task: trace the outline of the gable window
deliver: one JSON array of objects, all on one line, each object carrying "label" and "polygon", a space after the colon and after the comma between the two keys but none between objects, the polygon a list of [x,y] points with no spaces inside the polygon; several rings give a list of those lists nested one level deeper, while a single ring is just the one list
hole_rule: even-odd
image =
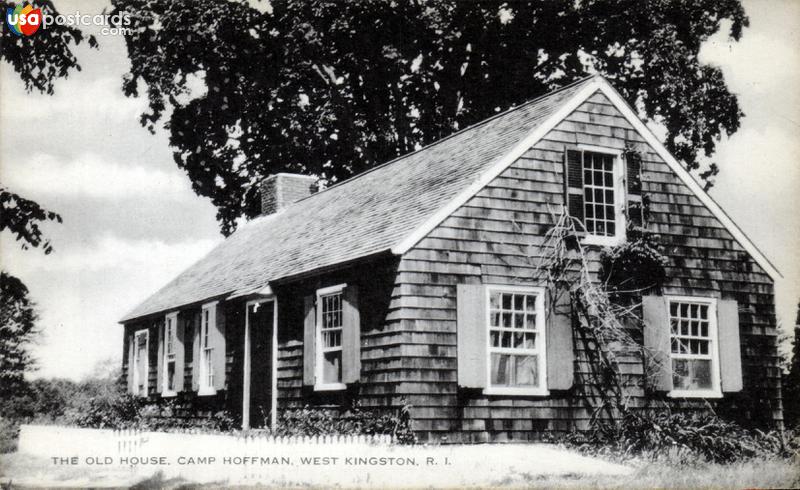
[{"label": "gable window", "polygon": [[133,375],[133,394],[140,396],[147,396],[148,392],[148,375],[149,369],[148,360],[149,334],[148,330],[144,329],[135,332],[133,339],[134,346],[132,363]]},{"label": "gable window", "polygon": [[599,245],[617,245],[625,238],[625,208],[626,196],[621,151],[582,145],[576,149],[566,149],[566,201],[570,215],[582,221],[586,232],[585,243]]},{"label": "gable window", "polygon": [[343,310],[343,292],[346,285],[343,284],[318,290],[317,295],[316,342],[317,346],[316,367],[316,389],[342,389],[346,386],[342,381],[342,358],[343,350],[342,346],[344,319]]},{"label": "gable window", "polygon": [[489,286],[487,290],[488,312],[488,373],[489,385],[486,391],[491,394],[546,394],[545,324],[544,305],[544,289],[536,288]]},{"label": "gable window", "polygon": [[177,352],[177,313],[173,313],[166,316],[164,330],[163,347],[164,345],[163,356],[163,389],[162,396],[174,396],[176,393]]},{"label": "gable window", "polygon": [[614,237],[617,233],[616,224],[617,226],[614,174],[614,159],[612,155],[586,151],[583,156],[584,192],[584,212],[585,218],[584,223],[588,233],[592,235],[604,237]]},{"label": "gable window", "polygon": [[720,396],[719,351],[717,344],[717,330],[716,303],[715,299],[693,298],[668,298],[668,313],[670,328],[670,359],[672,371],[672,396],[691,397],[699,397]]},{"label": "gable window", "polygon": [[199,394],[214,394],[214,376],[215,376],[213,363],[214,347],[211,337],[211,329],[216,327],[212,324],[216,321],[215,309],[216,305],[212,304],[203,306],[201,314],[200,336],[199,383]]}]

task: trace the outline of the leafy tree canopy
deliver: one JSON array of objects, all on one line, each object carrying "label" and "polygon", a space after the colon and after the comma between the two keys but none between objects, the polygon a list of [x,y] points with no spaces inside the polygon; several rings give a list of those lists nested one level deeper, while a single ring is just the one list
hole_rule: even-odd
[{"label": "leafy tree canopy", "polygon": [[[52,24],[45,28],[41,27],[34,35],[27,37],[14,35],[2,20],[3,26],[0,30],[0,60],[10,65],[23,82],[27,90],[53,94],[56,79],[65,78],[74,70],[81,70],[72,49],[84,41],[84,34],[77,28]],[[0,400],[8,400],[14,394],[21,392],[25,385],[24,373],[33,368],[34,362],[28,350],[37,335],[35,306],[29,297],[29,291],[22,281],[4,271],[0,271]],[[40,225],[47,221],[61,222],[61,218],[57,213],[44,209],[36,202],[21,196],[0,184],[0,232],[8,230],[20,242],[23,249],[40,247],[46,255],[53,251],[52,244],[44,237]],[[35,3],[46,14],[54,16],[59,13],[50,0],[40,0]],[[0,1],[3,17],[9,8],[13,10],[17,2]],[[95,37],[89,36],[88,41],[90,46],[97,47]]]},{"label": "leafy tree canopy", "polygon": [[33,360],[28,351],[29,344],[33,341],[36,334],[35,322],[37,317],[33,305],[28,296],[28,290],[19,279],[0,270],[0,398],[5,398],[24,385],[24,372],[30,369],[33,365]]},{"label": "leafy tree canopy", "polygon": [[[10,64],[24,83],[28,91],[35,90],[52,95],[54,91],[54,81],[59,78],[66,78],[72,70],[81,70],[72,49],[85,40],[84,35],[78,28],[64,25],[51,24],[44,28],[40,27],[36,33],[29,37],[15,35],[4,25],[0,33],[0,59]],[[45,14],[55,16],[59,14],[51,0],[38,0],[34,3]],[[9,8],[14,9],[19,2],[13,1],[0,1],[0,6],[4,18]],[[92,35],[86,39],[91,47],[98,47],[97,41]]]},{"label": "leafy tree canopy", "polygon": [[262,4],[240,0],[112,0],[116,10],[125,11],[134,19],[133,33],[126,38],[131,68],[124,81],[124,93],[136,97],[146,87],[150,107],[140,121],[152,130],[161,123],[169,130],[176,163],[189,174],[195,193],[212,198],[224,234],[233,232],[237,218],[259,214],[254,183],[269,174],[281,171],[312,173],[333,181],[351,176],[522,102],[596,72],[603,73],[643,115],[666,126],[668,148],[692,170],[698,170],[698,157],[712,154],[719,136],[737,131],[742,115],[736,97],[729,92],[719,68],[701,64],[697,57],[703,41],[719,30],[724,19],[730,21],[730,36],[737,41],[748,21],[739,0],[598,0],[533,2],[428,0],[338,2],[318,0],[273,0]]}]

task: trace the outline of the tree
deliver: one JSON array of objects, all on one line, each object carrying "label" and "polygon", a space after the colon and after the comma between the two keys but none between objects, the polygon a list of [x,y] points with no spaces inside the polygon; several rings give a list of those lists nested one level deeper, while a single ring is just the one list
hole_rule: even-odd
[{"label": "tree", "polygon": [[[725,19],[731,22],[730,36],[738,41],[748,20],[738,0],[599,0],[536,2],[424,0],[340,2],[319,0],[275,0],[260,5],[242,0],[112,0],[116,12],[127,12],[133,19],[132,33],[126,38],[131,67],[122,85],[127,96],[138,96],[141,86],[146,88],[150,109],[140,119],[151,131],[160,123],[168,130],[176,164],[187,172],[196,193],[212,199],[224,235],[234,231],[237,218],[259,214],[255,184],[268,174],[283,171],[306,172],[335,182],[429,143],[505,109],[596,72],[604,73],[641,114],[666,126],[668,148],[692,170],[699,170],[698,157],[713,154],[717,137],[737,131],[742,114],[735,96],[729,92],[719,68],[701,64],[698,55],[702,42],[717,31]],[[714,174],[716,166],[702,173],[707,180]]]},{"label": "tree", "polygon": [[[72,49],[84,40],[82,32],[77,28],[65,25],[51,24],[28,37],[18,36],[5,27],[0,32],[0,59],[11,66],[23,82],[27,90],[53,94],[55,79],[68,77],[72,70],[81,70]],[[4,271],[0,271],[0,368],[0,399],[6,399],[22,386],[24,372],[32,367],[33,361],[27,349],[36,335],[34,305],[28,296],[28,289],[20,280]],[[14,235],[24,249],[41,247],[45,254],[52,252],[53,248],[39,226],[46,221],[62,221],[57,213],[44,209],[36,202],[19,195],[0,184],[0,232],[7,230]],[[36,2],[43,14],[58,15],[57,11],[50,0]],[[3,14],[16,6],[12,2],[0,1]],[[97,47],[96,40],[91,35],[88,40],[90,46]]]},{"label": "tree", "polygon": [[34,305],[28,297],[28,290],[20,280],[4,272],[0,272],[0,340],[0,399],[7,400],[24,386],[24,373],[29,370],[33,363],[28,349],[29,345],[34,339],[37,332],[35,326],[37,316],[35,312]]}]

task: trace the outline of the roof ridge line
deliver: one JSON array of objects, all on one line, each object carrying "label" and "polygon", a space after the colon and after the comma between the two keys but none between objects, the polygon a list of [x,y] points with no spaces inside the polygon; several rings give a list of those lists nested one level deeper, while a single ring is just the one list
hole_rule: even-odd
[{"label": "roof ridge line", "polygon": [[491,121],[532,104],[542,99],[556,94],[592,79],[603,76],[597,74],[590,75],[570,83],[559,88],[523,102],[475,123],[430,143],[429,144],[411,152],[400,155],[392,159],[373,167],[324,189],[292,203],[292,205],[302,202],[342,185],[353,181],[372,172],[410,156],[428,149],[438,144],[448,140],[460,134],[484,125]]}]

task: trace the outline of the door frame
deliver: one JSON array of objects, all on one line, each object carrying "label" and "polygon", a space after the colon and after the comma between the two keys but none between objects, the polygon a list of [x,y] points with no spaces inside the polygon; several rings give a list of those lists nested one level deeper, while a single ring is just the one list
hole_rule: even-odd
[{"label": "door frame", "polygon": [[273,312],[271,366],[271,393],[270,428],[274,429],[276,424],[277,414],[277,351],[278,307],[277,297],[273,295],[267,296],[247,301],[245,305],[245,322],[243,368],[243,394],[242,417],[242,429],[250,429],[250,403],[251,355],[250,351],[251,343],[250,335],[249,312],[250,306],[269,302],[273,302]]}]

